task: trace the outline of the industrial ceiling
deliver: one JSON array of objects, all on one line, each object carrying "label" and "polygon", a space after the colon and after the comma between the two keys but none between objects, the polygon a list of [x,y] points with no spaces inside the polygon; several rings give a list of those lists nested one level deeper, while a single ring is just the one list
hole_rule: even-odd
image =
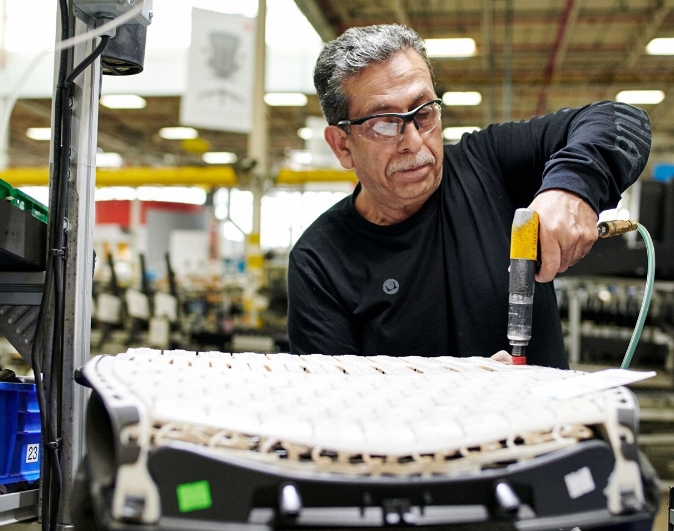
[{"label": "industrial ceiling", "polygon": [[[446,106],[443,111],[443,126],[484,126],[493,121],[524,119],[566,106],[576,106],[603,99],[614,99],[619,91],[630,89],[660,89],[666,96],[660,104],[641,105],[651,116],[653,131],[653,151],[645,177],[649,177],[653,163],[671,161],[674,143],[674,57],[646,55],[645,46],[654,37],[674,37],[674,0],[295,0],[298,6],[324,40],[333,38],[349,27],[394,22],[410,25],[425,38],[472,37],[478,47],[474,56],[460,59],[433,59],[438,93],[446,91],[480,91],[483,103],[475,106]],[[123,153],[125,164],[139,166],[203,165],[198,147],[158,138],[158,126],[178,125],[180,97],[150,97],[144,110],[118,112],[100,107],[98,143],[103,150]],[[15,167],[46,166],[49,158],[48,143],[27,139],[26,127],[49,126],[51,101],[23,99],[19,101],[11,120],[10,166]],[[296,135],[308,116],[321,115],[315,95],[310,95],[306,107],[269,107],[270,162],[273,172],[282,166],[289,150],[303,149],[304,141]],[[208,141],[211,151],[232,151],[242,160],[247,156],[247,135],[200,130],[200,137]]]}]

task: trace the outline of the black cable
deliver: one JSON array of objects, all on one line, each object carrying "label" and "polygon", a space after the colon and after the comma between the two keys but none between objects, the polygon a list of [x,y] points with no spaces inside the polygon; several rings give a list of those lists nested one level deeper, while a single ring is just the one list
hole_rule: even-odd
[{"label": "black cable", "polygon": [[107,35],[103,35],[96,49],[78,65],[73,70],[66,80],[69,83],[73,81],[77,76],[83,72],[85,68],[95,61],[102,53],[108,42],[111,37]]},{"label": "black cable", "polygon": [[49,514],[50,486],[52,477],[51,472],[52,465],[55,471],[61,467],[57,464],[53,466],[54,454],[49,448],[56,440],[56,434],[49,420],[43,377],[42,362],[38,346],[42,343],[42,353],[46,353],[46,316],[51,296],[53,260],[52,255],[47,256],[45,283],[37,323],[36,331],[33,341],[31,356],[32,366],[35,378],[37,395],[39,406],[43,445],[47,451],[43,451],[43,466],[41,482],[42,490],[42,505],[41,510],[43,531],[47,531],[50,519]]},{"label": "black cable", "polygon": [[54,299],[53,312],[53,322],[49,387],[50,407],[50,432],[57,435],[51,439],[51,463],[53,468],[49,494],[49,530],[55,530],[58,524],[62,487],[59,446],[60,440],[60,423],[61,413],[59,405],[61,401],[63,350],[63,337],[65,308],[64,285],[64,262],[66,258],[66,227],[64,226],[67,213],[67,204],[70,158],[72,111],[70,107],[70,99],[72,95],[72,82],[69,81],[71,74],[65,82],[58,86],[58,99],[62,114],[60,127],[62,142],[60,159],[54,163],[59,166],[59,179],[56,184],[55,223],[54,239],[50,247],[50,253],[54,258],[52,262]]},{"label": "black cable", "polygon": [[[56,434],[49,422],[49,408],[45,394],[45,382],[43,378],[42,363],[43,359],[50,367],[51,363],[51,354],[49,349],[45,349],[47,332],[45,329],[47,313],[51,296],[51,292],[53,268],[53,259],[48,255],[45,271],[45,283],[31,353],[31,361],[35,378],[40,417],[43,446],[43,461],[41,473],[42,499],[41,513],[42,517],[42,530],[46,531],[50,523],[50,497],[52,479],[51,468],[57,474],[55,479],[60,480],[60,465],[58,461],[58,455],[48,449],[56,439]],[[52,177],[55,183],[60,182],[59,167],[59,162],[61,158],[61,132],[60,128],[62,113],[59,98],[55,102],[54,117],[53,168]],[[69,12],[66,0],[59,0],[59,6],[61,18],[61,42],[69,38]],[[57,83],[62,84],[65,79],[68,65],[68,49],[63,49],[60,54]],[[54,236],[57,231],[55,223],[51,223],[48,237],[49,249],[54,240]],[[58,185],[53,185],[50,191],[50,204],[56,204]],[[43,349],[40,357],[38,346],[42,343]]]},{"label": "black cable", "polygon": [[[50,378],[51,407],[50,411],[52,415],[51,422],[53,433],[57,434],[57,438],[52,440],[60,443],[60,428],[61,410],[60,405],[62,401],[61,393],[63,373],[63,327],[65,306],[64,301],[64,265],[65,257],[57,255],[54,261],[54,311],[53,315],[54,323],[52,342],[52,353]],[[62,486],[62,476],[60,466],[60,459],[59,444],[57,444],[53,450],[52,460],[53,472],[50,501],[50,530],[55,530],[58,523],[58,517],[60,510],[60,506]],[[63,138],[69,138],[70,131],[64,128]]]}]

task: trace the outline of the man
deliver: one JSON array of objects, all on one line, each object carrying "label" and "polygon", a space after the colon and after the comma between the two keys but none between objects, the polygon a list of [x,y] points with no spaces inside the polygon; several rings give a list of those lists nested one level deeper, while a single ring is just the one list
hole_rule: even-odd
[{"label": "man", "polygon": [[328,124],[324,136],[343,167],[354,170],[360,182],[352,195],[333,206],[310,226],[291,251],[288,276],[289,301],[288,322],[291,353],[305,353],[407,356],[492,356],[507,361],[508,274],[510,235],[514,210],[524,206],[539,212],[542,267],[536,277],[532,339],[526,351],[528,364],[568,368],[552,279],[586,255],[597,238],[598,212],[616,206],[622,192],[637,179],[646,164],[650,147],[650,126],[646,112],[623,104],[607,102],[562,111],[528,121],[495,125],[463,137],[459,144],[443,146],[440,109],[422,39],[412,30],[396,24],[350,29],[323,48],[314,71],[315,86]]}]

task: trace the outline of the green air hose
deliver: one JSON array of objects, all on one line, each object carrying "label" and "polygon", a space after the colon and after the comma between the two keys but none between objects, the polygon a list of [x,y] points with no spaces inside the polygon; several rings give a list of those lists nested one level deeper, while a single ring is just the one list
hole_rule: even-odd
[{"label": "green air hose", "polygon": [[642,225],[634,221],[610,221],[598,223],[599,236],[605,238],[631,231],[636,229],[642,237],[646,246],[648,263],[645,289],[640,310],[635,328],[628,346],[627,350],[620,367],[622,369],[628,369],[638,342],[641,335],[652,296],[654,282],[655,260],[653,242],[646,228]]}]

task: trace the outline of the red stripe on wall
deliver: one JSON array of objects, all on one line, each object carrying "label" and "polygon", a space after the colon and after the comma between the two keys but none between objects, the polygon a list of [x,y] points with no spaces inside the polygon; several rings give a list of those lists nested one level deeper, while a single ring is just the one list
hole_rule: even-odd
[{"label": "red stripe on wall", "polygon": [[[124,227],[129,227],[130,223],[131,202],[127,200],[96,201],[96,213],[95,220],[96,224],[114,224]],[[178,213],[192,213],[194,214],[203,213],[203,206],[199,205],[156,201],[146,201],[141,203],[141,217],[140,221],[141,225],[146,224],[147,215],[149,211],[156,210],[166,211]]]}]

